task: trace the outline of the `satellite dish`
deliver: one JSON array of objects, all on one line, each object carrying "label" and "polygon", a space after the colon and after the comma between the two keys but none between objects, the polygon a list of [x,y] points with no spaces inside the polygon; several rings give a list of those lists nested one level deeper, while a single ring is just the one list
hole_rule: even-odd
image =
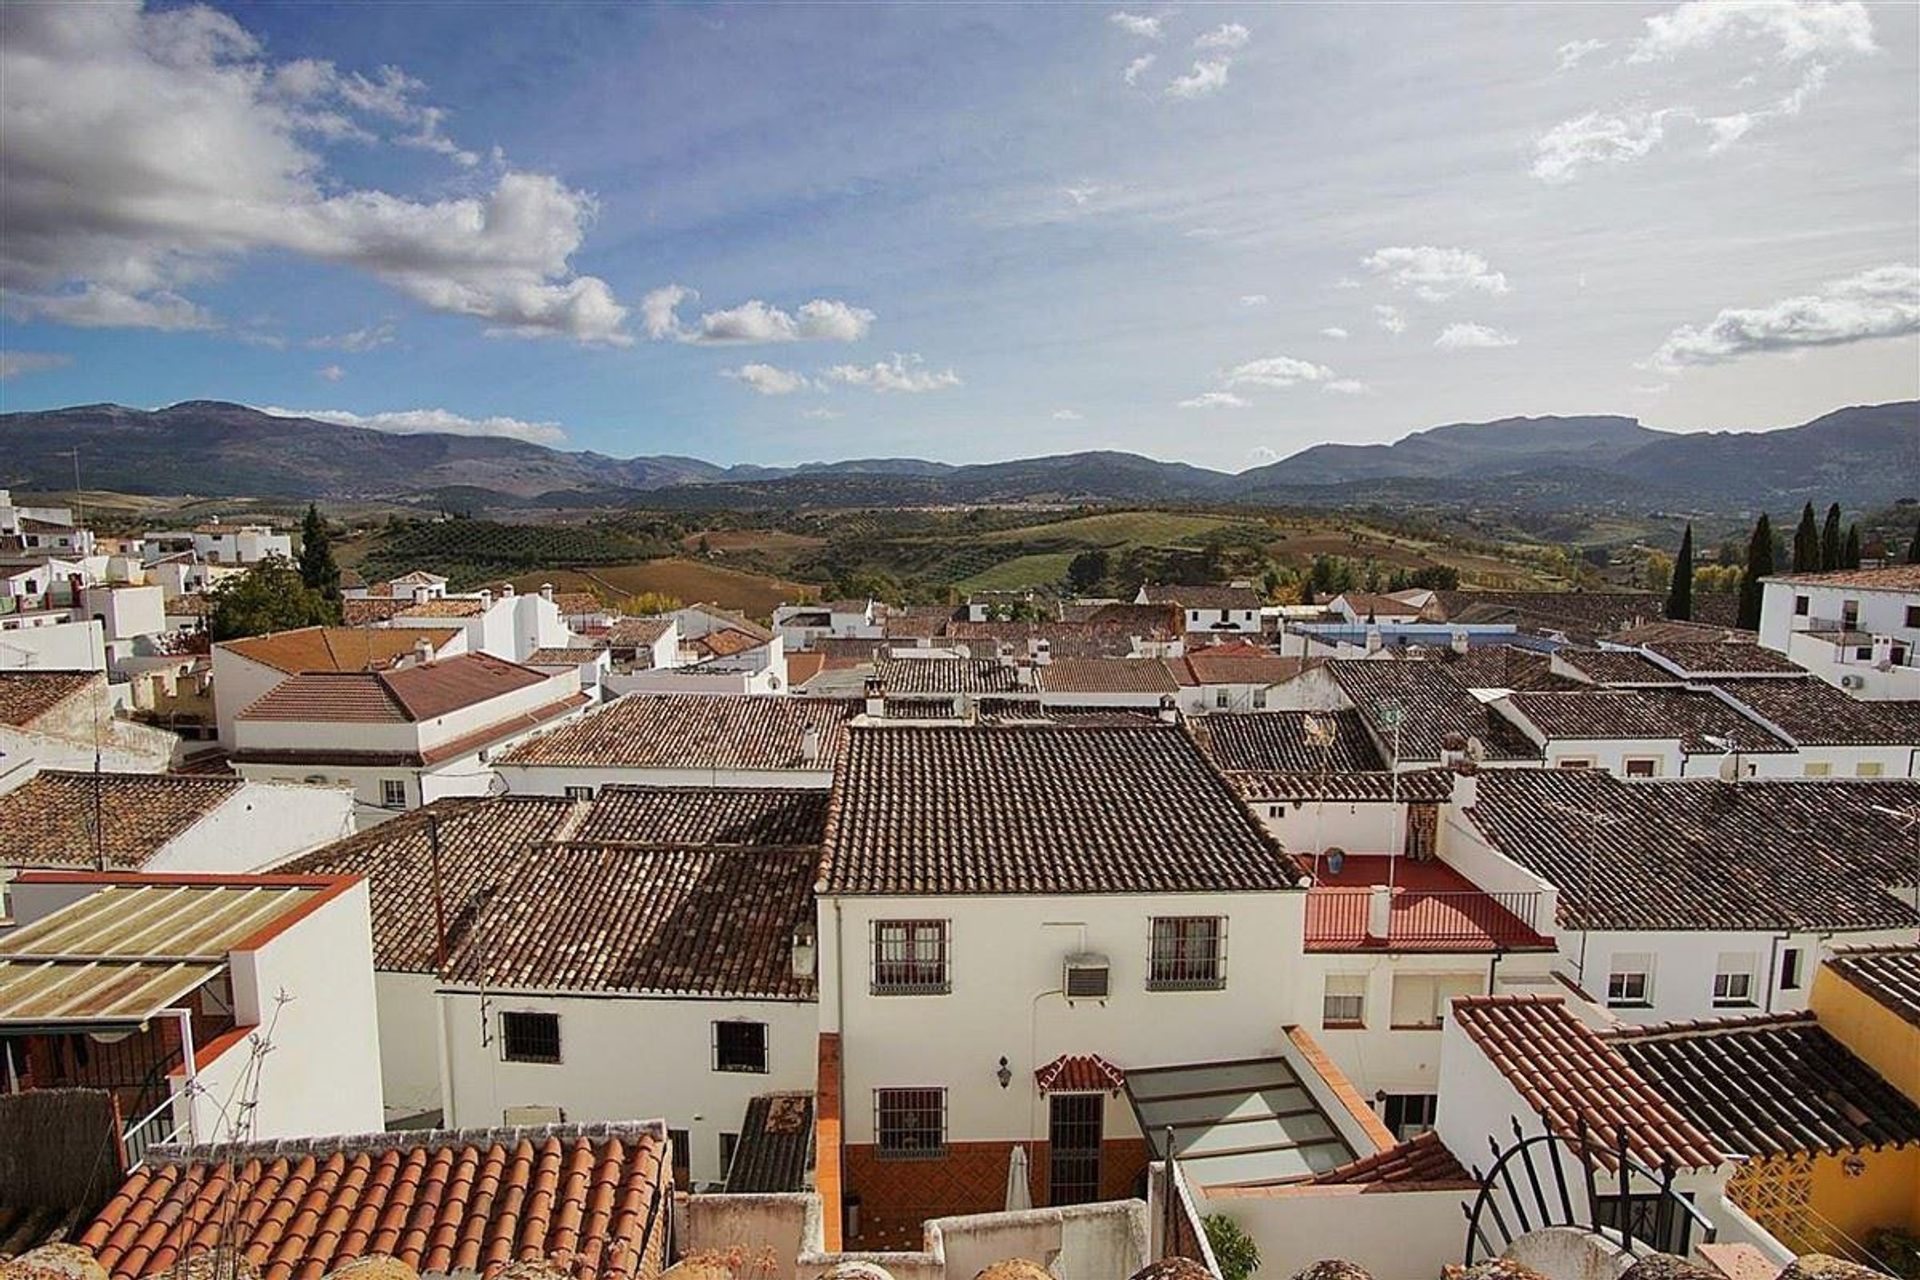
[{"label": "satellite dish", "polygon": [[1467,739],[1465,749],[1467,757],[1477,763],[1485,760],[1485,746],[1482,740],[1477,736],[1470,735]]},{"label": "satellite dish", "polygon": [[1722,781],[1731,782],[1738,782],[1740,775],[1740,769],[1738,757],[1730,754],[1722,757],[1718,767],[1718,775]]},{"label": "satellite dish", "polygon": [[1342,872],[1346,855],[1345,851],[1338,847],[1329,847],[1323,854],[1326,863],[1327,873],[1333,876],[1338,876]]}]

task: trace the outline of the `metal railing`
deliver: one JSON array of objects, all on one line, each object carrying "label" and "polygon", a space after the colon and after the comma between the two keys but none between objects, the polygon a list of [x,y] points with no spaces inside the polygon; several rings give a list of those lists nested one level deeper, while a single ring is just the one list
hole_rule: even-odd
[{"label": "metal railing", "polygon": [[133,1122],[121,1135],[128,1168],[134,1168],[143,1163],[146,1152],[153,1146],[176,1142],[188,1126],[184,1119],[176,1120],[174,1114],[176,1096],[170,1095],[146,1115]]},{"label": "metal railing", "polygon": [[1537,927],[1541,895],[1538,891],[1438,891],[1395,889],[1391,896],[1385,937],[1374,935],[1372,918],[1374,890],[1367,887],[1327,887],[1310,889],[1306,906],[1306,934],[1309,945],[1402,946],[1410,948],[1490,943],[1499,946],[1537,945],[1541,940]]}]

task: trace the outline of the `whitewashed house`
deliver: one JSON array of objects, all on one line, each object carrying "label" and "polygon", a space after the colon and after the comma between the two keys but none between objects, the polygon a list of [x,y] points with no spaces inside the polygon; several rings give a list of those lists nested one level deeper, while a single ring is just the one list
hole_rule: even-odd
[{"label": "whitewashed house", "polygon": [[1920,565],[1901,565],[1813,574],[1781,575],[1765,580],[1759,631],[1759,645],[1789,658],[1795,664],[1863,699],[1920,699]]},{"label": "whitewashed house", "polygon": [[1257,634],[1261,628],[1261,603],[1259,595],[1248,585],[1198,586],[1143,584],[1135,598],[1137,605],[1169,605],[1181,610],[1186,632]]},{"label": "whitewashed house", "polygon": [[[183,740],[170,732],[120,718],[117,692],[100,671],[25,670],[0,672],[0,793],[24,784],[42,769],[104,769],[116,771],[160,772],[179,760],[183,751]],[[0,646],[8,641],[0,634]]]},{"label": "whitewashed house", "polygon": [[466,632],[444,624],[432,627],[401,629],[381,628],[309,627],[222,642],[212,646],[211,657],[219,741],[229,746],[234,742],[234,723],[239,713],[293,676],[317,672],[370,672],[426,657],[438,660],[469,652]]},{"label": "whitewashed house", "polygon": [[573,669],[546,673],[480,653],[435,660],[427,658],[379,671],[319,671],[292,676],[237,714],[230,763],[243,778],[262,780],[346,784],[352,787],[363,826],[445,796],[487,794],[494,781],[488,762],[532,734],[575,717],[589,702]]},{"label": "whitewashed house", "polygon": [[226,565],[252,565],[271,556],[292,560],[293,552],[291,535],[275,532],[270,525],[255,523],[227,523],[216,518],[191,529],[151,530],[144,535],[144,545],[154,558],[186,552],[202,563]]},{"label": "whitewashed house", "polygon": [[1708,687],[1611,688],[1566,692],[1519,691],[1494,700],[1489,707],[1538,747],[1548,767],[1600,769],[1625,778],[1692,777],[1797,777],[1804,768],[1794,744],[1749,716],[1741,705]]}]

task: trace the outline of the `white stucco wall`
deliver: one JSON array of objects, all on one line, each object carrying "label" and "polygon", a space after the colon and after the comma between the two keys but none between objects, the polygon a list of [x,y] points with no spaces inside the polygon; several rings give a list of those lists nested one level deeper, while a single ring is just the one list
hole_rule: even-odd
[{"label": "white stucco wall", "polygon": [[[1906,626],[1905,612],[1909,605],[1920,604],[1920,593],[1872,590],[1782,582],[1764,583],[1759,634],[1760,645],[1779,652],[1787,652],[1790,633],[1806,629],[1810,622],[1832,623],[1842,618],[1846,602],[1858,603],[1858,621],[1854,629],[1871,634],[1900,636],[1911,646],[1920,643],[1920,628]],[[1809,598],[1808,614],[1797,617],[1794,606],[1796,595]]]},{"label": "white stucco wall", "polygon": [[376,971],[375,978],[384,1101],[389,1120],[442,1109],[442,1063],[439,1022],[438,978],[430,973]]},{"label": "white stucco wall", "polygon": [[1446,1264],[1460,1262],[1465,1225],[1461,1204],[1471,1202],[1471,1191],[1398,1191],[1384,1194],[1352,1187],[1329,1186],[1275,1189],[1269,1193],[1221,1191],[1210,1198],[1205,1188],[1195,1188],[1196,1206],[1203,1215],[1223,1214],[1233,1220],[1257,1243],[1261,1259],[1260,1275],[1284,1277],[1322,1259],[1341,1259],[1360,1265],[1376,1280],[1432,1280]]},{"label": "white stucco wall", "polygon": [[161,848],[143,869],[152,872],[241,872],[261,869],[354,832],[353,796],[346,788],[248,782],[235,794]]},{"label": "white stucco wall", "polygon": [[0,627],[0,670],[106,670],[106,658],[103,631],[99,623],[88,619],[80,621],[57,621],[41,625]]}]

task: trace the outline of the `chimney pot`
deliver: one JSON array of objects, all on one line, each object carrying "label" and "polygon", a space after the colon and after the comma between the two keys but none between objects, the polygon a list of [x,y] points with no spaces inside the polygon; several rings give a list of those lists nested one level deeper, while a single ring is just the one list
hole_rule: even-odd
[{"label": "chimney pot", "polygon": [[422,664],[432,663],[434,656],[434,647],[430,640],[423,638],[415,642],[414,653],[417,661]]},{"label": "chimney pot", "polygon": [[550,602],[553,598],[554,592],[554,586],[550,583],[543,583],[540,589],[540,593],[542,598]]},{"label": "chimney pot", "polygon": [[515,596],[515,589],[512,583],[504,583],[501,589],[501,594],[502,598],[509,598]]}]

